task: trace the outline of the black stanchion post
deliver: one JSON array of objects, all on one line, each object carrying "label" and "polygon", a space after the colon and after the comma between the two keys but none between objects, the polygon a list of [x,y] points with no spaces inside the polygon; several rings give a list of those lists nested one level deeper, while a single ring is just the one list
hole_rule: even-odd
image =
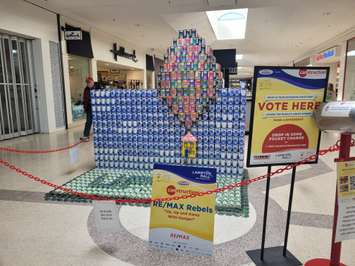
[{"label": "black stanchion post", "polygon": [[268,212],[268,204],[269,198],[270,184],[271,166],[272,165],[269,165],[267,170],[267,174],[266,191],[265,198],[264,213],[263,224],[262,239],[260,257],[261,261],[265,260],[264,259],[265,238],[266,234],[267,216]]},{"label": "black stanchion post", "polygon": [[292,209],[292,205],[294,188],[296,173],[296,167],[295,165],[292,169],[292,173],[290,190],[289,199],[287,216],[286,227],[284,243],[283,252],[283,256],[286,257],[287,251],[288,238],[290,221]]}]

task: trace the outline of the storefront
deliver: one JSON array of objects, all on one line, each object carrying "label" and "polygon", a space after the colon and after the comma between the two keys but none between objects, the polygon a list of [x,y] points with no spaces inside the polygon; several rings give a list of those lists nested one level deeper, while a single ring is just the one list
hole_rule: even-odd
[{"label": "storefront", "polygon": [[126,88],[130,89],[143,88],[144,80],[144,71],[139,69],[118,64],[111,63],[102,61],[97,61],[97,74],[98,82],[101,87],[108,88],[117,88],[126,89]]},{"label": "storefront", "polygon": [[[85,79],[89,76],[93,77],[97,87],[106,88],[146,88],[146,81],[147,83],[145,53],[137,49],[132,45],[113,36],[94,29],[89,29],[84,25],[78,24],[72,21],[62,21],[62,25],[65,25],[65,29],[72,30],[79,30],[82,34],[82,40],[63,40],[63,58],[64,76],[66,87],[66,103],[69,128],[81,125],[85,122],[85,114],[83,109],[82,94],[86,85]],[[63,30],[63,39],[66,34]]]},{"label": "storefront", "polygon": [[329,67],[329,78],[327,94],[327,101],[332,101],[341,100],[341,93],[338,91],[342,89],[342,84],[340,84],[340,63],[341,57],[340,59],[341,50],[339,46],[335,46],[322,51],[321,51],[315,55],[310,58],[310,62],[309,66],[324,66]]}]

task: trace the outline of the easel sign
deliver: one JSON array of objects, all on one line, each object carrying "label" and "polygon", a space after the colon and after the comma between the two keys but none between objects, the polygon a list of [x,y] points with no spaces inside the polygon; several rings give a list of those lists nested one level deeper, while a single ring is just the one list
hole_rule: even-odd
[{"label": "easel sign", "polygon": [[[151,203],[150,229],[149,232],[149,242],[151,246],[165,251],[174,252],[179,254],[203,256],[211,256],[213,252],[214,223],[215,211],[215,194],[211,193],[203,196],[177,200],[163,201],[155,201]],[[152,173],[152,198],[169,198],[177,196],[181,196],[216,189],[216,169],[212,168],[183,166],[160,164],[155,164]]]},{"label": "easel sign", "polygon": [[[267,248],[268,257],[264,259],[266,231],[271,170],[272,166],[296,163],[318,153],[320,144],[320,131],[313,116],[314,112],[325,100],[329,74],[329,67],[287,67],[257,66],[254,70],[254,76],[253,97],[251,115],[251,123],[248,146],[247,167],[256,167],[267,166],[267,176],[261,249],[247,252],[256,265],[264,265],[264,261],[269,265],[301,265],[300,261],[287,250],[289,227],[291,216],[293,194],[296,175],[296,165],[292,170],[288,208],[284,242],[284,247]],[[314,160],[309,161],[306,163],[317,163],[319,156],[315,156]]]},{"label": "easel sign", "polygon": [[[329,72],[329,68],[319,67],[309,67],[305,68],[293,67],[255,67],[254,78],[251,125],[247,163],[248,167],[276,165],[283,165],[300,161],[318,152],[320,141],[320,132],[313,117],[313,112],[325,99]],[[318,158],[308,163],[317,163]]]}]

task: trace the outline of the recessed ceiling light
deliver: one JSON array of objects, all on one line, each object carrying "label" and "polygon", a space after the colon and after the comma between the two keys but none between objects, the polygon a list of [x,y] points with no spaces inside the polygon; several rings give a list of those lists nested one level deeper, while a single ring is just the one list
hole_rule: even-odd
[{"label": "recessed ceiling light", "polygon": [[244,9],[221,10],[211,11],[206,11],[209,21],[215,34],[217,40],[238,39],[244,39],[245,35],[247,19],[248,9]]},{"label": "recessed ceiling light", "polygon": [[243,58],[243,54],[236,54],[235,59],[236,61],[244,59]]}]

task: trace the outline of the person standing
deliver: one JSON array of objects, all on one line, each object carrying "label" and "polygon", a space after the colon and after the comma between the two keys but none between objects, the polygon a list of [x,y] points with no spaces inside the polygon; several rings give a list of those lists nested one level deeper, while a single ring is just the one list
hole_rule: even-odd
[{"label": "person standing", "polygon": [[86,142],[89,141],[90,132],[92,124],[92,114],[91,97],[90,93],[94,88],[94,81],[92,77],[87,77],[86,82],[87,85],[84,90],[83,97],[83,104],[84,110],[86,114],[86,121],[83,134],[83,135],[84,136],[79,139]]}]

